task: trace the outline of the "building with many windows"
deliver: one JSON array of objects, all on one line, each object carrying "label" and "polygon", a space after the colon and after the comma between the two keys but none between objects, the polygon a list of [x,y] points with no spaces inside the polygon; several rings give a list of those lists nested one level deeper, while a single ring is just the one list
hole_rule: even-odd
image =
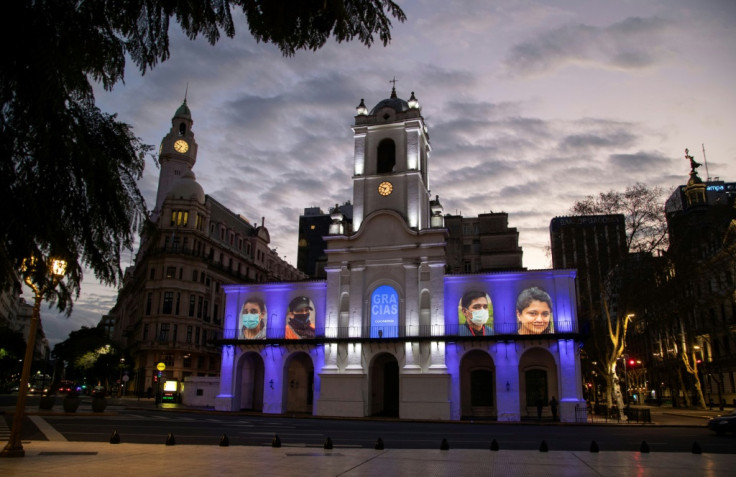
[{"label": "building with many windows", "polygon": [[129,382],[130,392],[143,392],[156,385],[157,364],[163,362],[166,367],[161,378],[179,383],[188,376],[218,376],[220,363],[220,348],[211,341],[221,333],[225,296],[222,285],[234,283],[251,283],[305,279],[305,275],[283,260],[269,247],[270,237],[263,218],[260,223],[253,223],[227,208],[205,192],[197,182],[193,170],[196,161],[198,148],[192,129],[193,119],[185,100],[172,119],[172,128],[162,141],[159,153],[160,173],[156,204],[141,237],[141,244],[133,265],[125,271],[123,284],[114,307],[104,318],[107,327],[113,326],[113,337],[125,345],[135,361],[135,377]]}]

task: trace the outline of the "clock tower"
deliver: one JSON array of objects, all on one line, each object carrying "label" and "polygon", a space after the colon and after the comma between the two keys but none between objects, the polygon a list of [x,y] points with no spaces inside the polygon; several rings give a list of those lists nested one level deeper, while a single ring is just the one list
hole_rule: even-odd
[{"label": "clock tower", "polygon": [[380,210],[393,210],[401,216],[411,230],[422,230],[430,227],[430,200],[429,196],[427,166],[431,149],[427,131],[418,102],[413,92],[408,102],[398,97],[394,85],[390,98],[382,100],[369,112],[363,100],[356,109],[355,123],[352,128],[354,132],[354,165],[353,178],[354,230],[359,230],[364,220],[373,213]]},{"label": "clock tower", "polygon": [[159,151],[160,174],[155,207],[152,214],[152,220],[156,221],[161,212],[162,204],[173,184],[193,168],[196,161],[197,147],[192,130],[193,120],[185,98],[182,104],[175,113],[172,119],[172,126],[170,131],[162,140]]}]

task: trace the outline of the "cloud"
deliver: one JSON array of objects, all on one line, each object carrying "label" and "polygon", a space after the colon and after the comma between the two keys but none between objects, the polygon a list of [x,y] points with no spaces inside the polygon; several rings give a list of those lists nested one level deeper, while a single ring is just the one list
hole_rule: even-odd
[{"label": "cloud", "polygon": [[529,41],[513,46],[506,56],[504,64],[510,76],[531,76],[543,74],[570,64],[583,64],[590,67],[613,69],[635,70],[653,66],[667,56],[667,48],[664,42],[665,34],[671,26],[667,21],[659,18],[648,18],[630,17],[606,27],[600,27],[583,24],[569,24],[541,34]]}]

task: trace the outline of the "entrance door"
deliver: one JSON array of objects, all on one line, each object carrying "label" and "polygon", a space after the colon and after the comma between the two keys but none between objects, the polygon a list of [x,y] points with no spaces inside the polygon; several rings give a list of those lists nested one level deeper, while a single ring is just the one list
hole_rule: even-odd
[{"label": "entrance door", "polygon": [[384,353],[375,358],[374,362],[371,368],[371,415],[399,417],[399,367],[396,358],[390,354]]},{"label": "entrance door", "polygon": [[287,395],[286,404],[286,412],[305,413],[312,413],[313,397],[314,370],[312,362],[308,355],[304,353],[296,353],[287,364],[287,370],[286,391]]},{"label": "entrance door", "polygon": [[243,410],[263,411],[263,393],[264,367],[262,359],[257,353],[248,353],[243,357],[240,375],[240,380],[241,384],[240,389],[240,408]]}]

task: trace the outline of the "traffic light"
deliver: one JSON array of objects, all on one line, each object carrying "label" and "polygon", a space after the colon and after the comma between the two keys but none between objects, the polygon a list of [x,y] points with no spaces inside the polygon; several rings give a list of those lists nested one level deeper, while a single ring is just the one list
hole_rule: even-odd
[{"label": "traffic light", "polygon": [[159,378],[158,375],[154,375],[153,377],[153,381],[154,383],[158,383]]},{"label": "traffic light", "polygon": [[630,359],[628,364],[629,364],[630,367],[633,367],[636,363],[637,362],[633,359]]}]

